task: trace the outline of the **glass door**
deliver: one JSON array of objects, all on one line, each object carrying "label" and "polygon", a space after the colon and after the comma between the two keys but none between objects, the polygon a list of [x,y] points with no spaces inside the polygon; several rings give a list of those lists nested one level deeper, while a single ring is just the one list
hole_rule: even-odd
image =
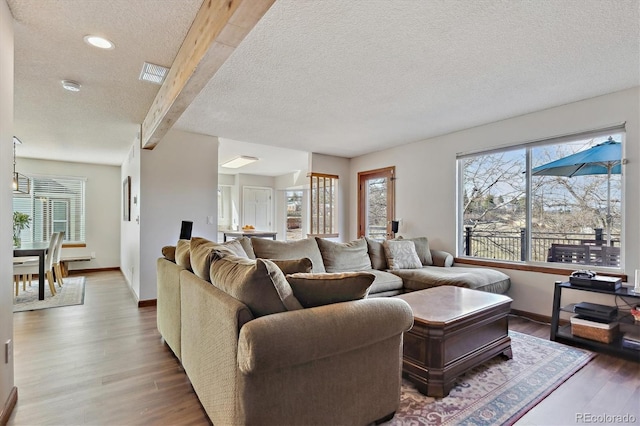
[{"label": "glass door", "polygon": [[395,214],[395,195],[394,191],[395,171],[395,166],[363,172],[358,173],[358,237],[365,236],[372,239],[380,241],[391,238],[394,236],[391,230],[391,222],[394,218]]}]

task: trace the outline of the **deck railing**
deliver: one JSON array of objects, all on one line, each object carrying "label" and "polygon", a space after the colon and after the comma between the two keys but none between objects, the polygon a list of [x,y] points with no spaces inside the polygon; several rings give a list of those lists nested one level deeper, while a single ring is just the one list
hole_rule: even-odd
[{"label": "deck railing", "polygon": [[[513,261],[523,261],[527,259],[527,236],[526,229],[522,228],[520,232],[484,231],[475,230],[471,227],[465,227],[464,240],[464,255],[490,259]],[[597,246],[607,245],[607,241],[603,237],[603,229],[596,229],[594,233],[574,233],[570,234],[564,233],[551,233],[533,232],[531,236],[531,260],[540,262],[555,261],[550,256],[552,245],[571,245],[580,246],[584,245]],[[612,235],[611,242],[612,247],[619,246],[619,235]],[[605,266],[619,266],[619,263]]]}]

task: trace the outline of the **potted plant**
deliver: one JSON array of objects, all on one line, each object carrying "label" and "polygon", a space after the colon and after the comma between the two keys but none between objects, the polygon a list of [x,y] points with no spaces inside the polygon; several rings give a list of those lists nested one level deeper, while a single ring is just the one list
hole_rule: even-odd
[{"label": "potted plant", "polygon": [[21,243],[20,234],[25,228],[29,228],[29,226],[31,219],[29,215],[24,213],[18,212],[13,212],[13,243],[15,247],[20,247]]}]

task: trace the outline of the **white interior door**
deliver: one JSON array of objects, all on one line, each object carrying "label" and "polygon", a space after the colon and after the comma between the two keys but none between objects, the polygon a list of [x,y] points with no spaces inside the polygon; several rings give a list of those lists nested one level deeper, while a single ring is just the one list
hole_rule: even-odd
[{"label": "white interior door", "polygon": [[272,213],[273,208],[272,203],[272,189],[259,187],[243,187],[243,220],[241,226],[249,225],[253,225],[256,230],[267,231],[272,231]]}]

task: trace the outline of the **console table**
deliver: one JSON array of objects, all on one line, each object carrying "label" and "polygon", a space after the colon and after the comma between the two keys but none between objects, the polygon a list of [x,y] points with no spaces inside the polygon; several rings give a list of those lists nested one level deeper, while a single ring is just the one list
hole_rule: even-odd
[{"label": "console table", "polygon": [[255,237],[266,238],[271,238],[276,241],[277,232],[265,231],[225,231],[223,234],[224,242],[228,241],[228,237],[237,238],[245,236],[251,238]]},{"label": "console table", "polygon": [[573,314],[575,304],[569,304],[565,306],[561,306],[562,290],[569,290],[607,294],[613,296],[627,297],[631,298],[640,299],[640,294],[636,293],[625,287],[619,289],[614,291],[587,287],[575,286],[568,282],[562,282],[558,281],[555,284],[551,325],[550,340],[571,344],[576,344],[591,350],[602,351],[622,356],[640,362],[640,351],[622,347],[622,333],[626,330],[636,327],[640,328],[640,323],[635,323],[630,313],[619,313],[616,321],[620,322],[621,330],[620,335],[611,343],[604,343],[575,336],[571,332],[571,328],[570,324],[564,325],[560,325],[560,316],[561,312],[565,312]]}]

